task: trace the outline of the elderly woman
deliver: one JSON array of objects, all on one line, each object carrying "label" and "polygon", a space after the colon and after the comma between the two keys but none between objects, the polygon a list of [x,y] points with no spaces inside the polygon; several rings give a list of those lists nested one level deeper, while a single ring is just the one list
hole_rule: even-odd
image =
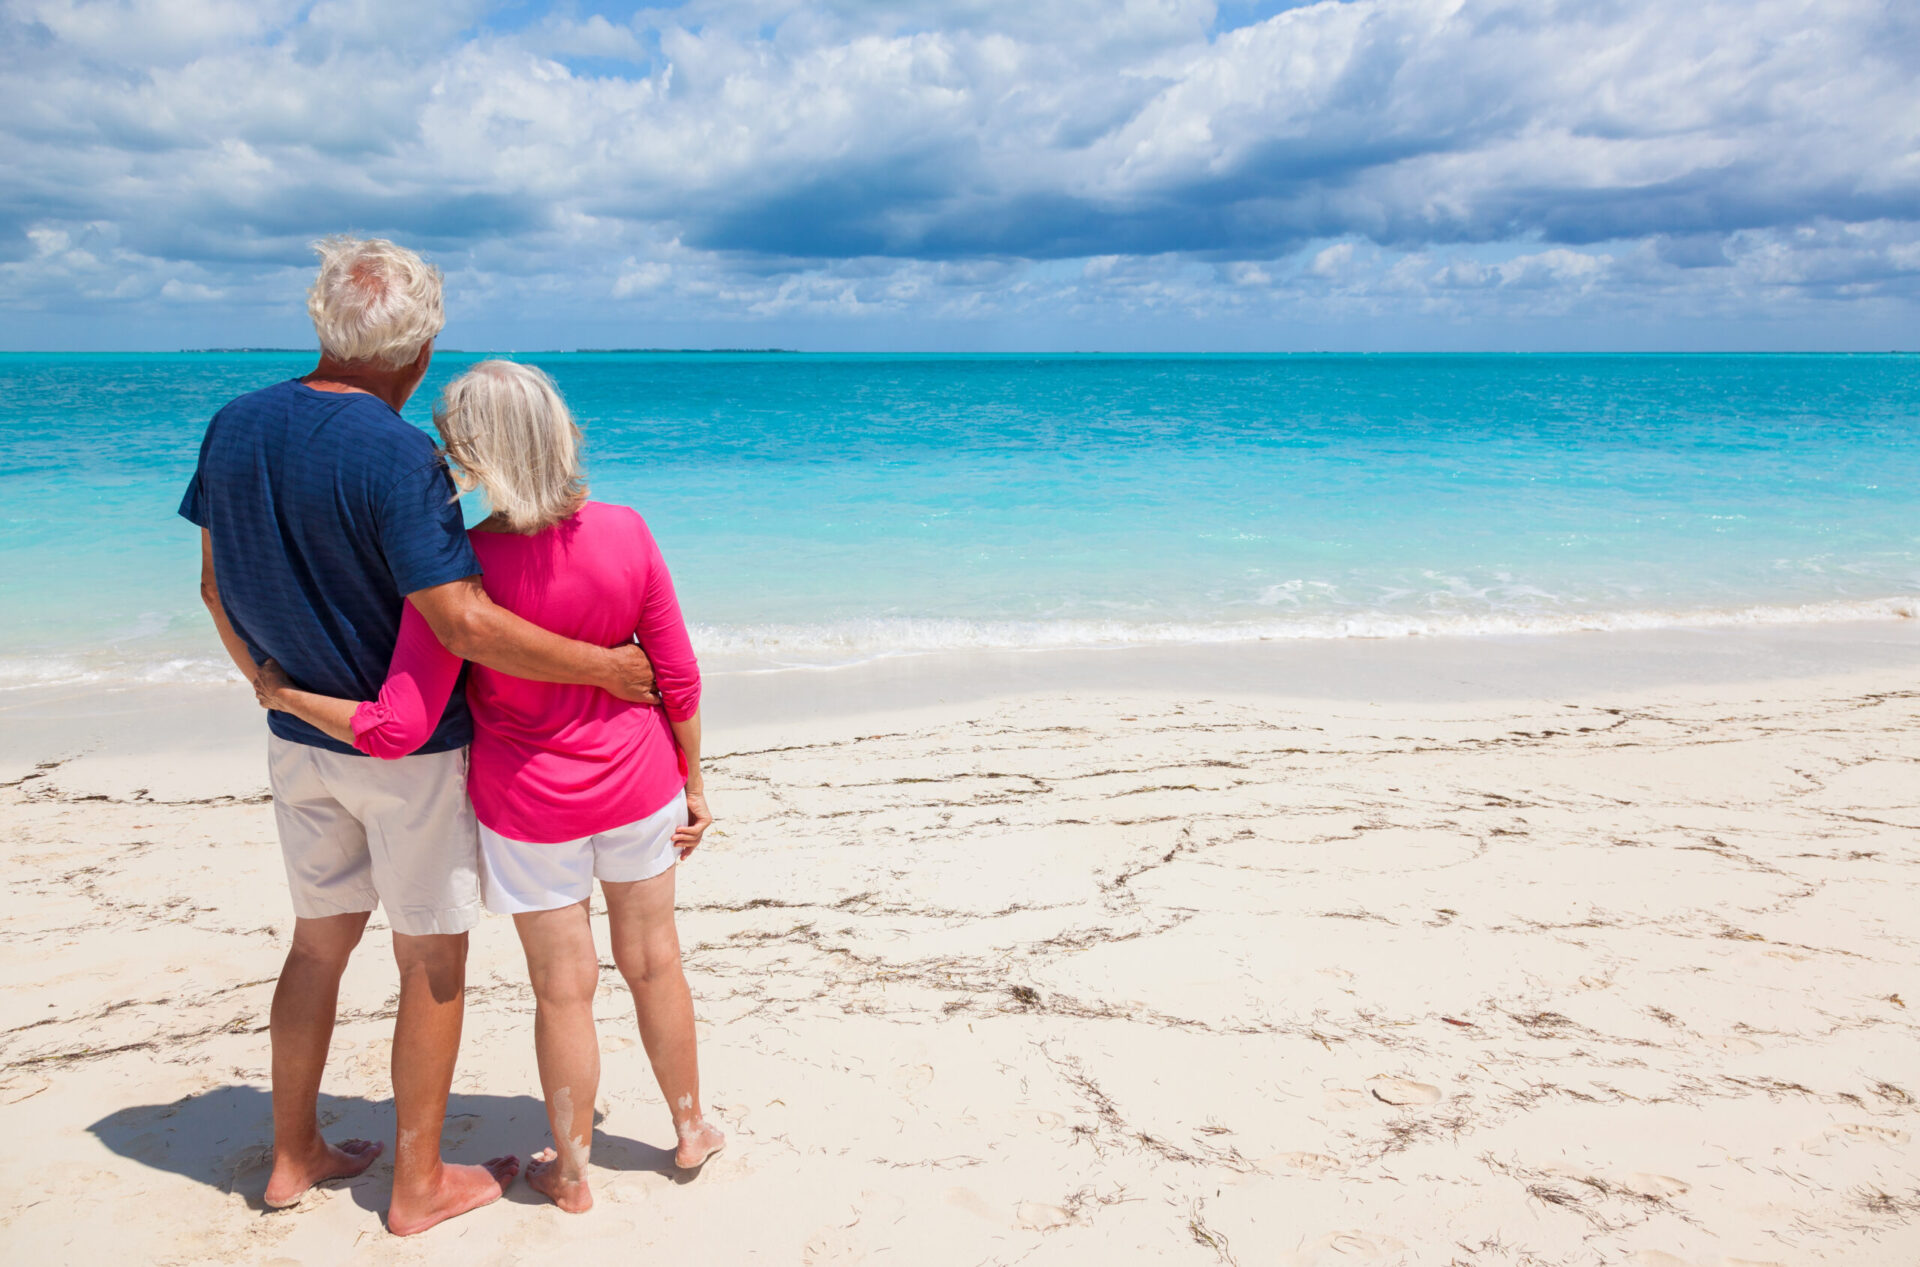
[{"label": "elderly woman", "polygon": [[[528,1182],[566,1211],[583,1212],[593,1203],[586,1175],[599,1077],[599,1051],[592,1008],[600,972],[587,906],[596,876],[605,894],[614,959],[634,996],[640,1034],[675,1124],[680,1168],[698,1167],[725,1141],[701,1114],[693,1010],[674,925],[674,865],[694,851],[711,822],[700,772],[700,677],[668,571],[643,519],[631,509],[587,500],[579,456],[579,432],[550,378],[531,366],[488,360],[449,384],[434,416],[459,484],[484,489],[492,514],[469,533],[489,598],[546,630],[605,647],[635,639],[653,663],[664,708],[625,702],[596,688],[523,680],[474,664],[466,687],[475,725],[468,790],[481,830],[481,888],[488,909],[513,914],[536,997],[535,1047],[555,1147],[534,1156]],[[352,702],[301,691],[270,663],[259,678],[259,698],[376,757],[398,758],[426,741],[457,683],[461,665],[409,604],[386,681],[376,702]]]}]

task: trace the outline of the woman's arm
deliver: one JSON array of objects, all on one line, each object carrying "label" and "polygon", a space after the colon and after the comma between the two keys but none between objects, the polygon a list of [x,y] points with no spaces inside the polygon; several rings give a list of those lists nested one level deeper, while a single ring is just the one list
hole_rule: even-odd
[{"label": "woman's arm", "polygon": [[643,557],[647,571],[635,637],[653,668],[655,685],[669,720],[678,723],[692,718],[698,711],[701,694],[701,677],[669,570],[645,523],[635,516],[639,537],[637,546]]},{"label": "woman's arm", "polygon": [[333,737],[375,757],[392,760],[413,753],[433,735],[459,675],[463,661],[442,647],[421,613],[409,602],[405,607],[388,675],[375,702],[350,701],[301,690],[272,662],[262,668],[255,694],[265,708],[291,713]]},{"label": "woman's arm", "polygon": [[302,690],[295,686],[275,660],[270,659],[260,666],[254,681],[256,698],[265,709],[292,714],[341,742],[352,745],[356,742],[351,722],[360,702],[336,698]]},{"label": "woman's arm", "polygon": [[702,733],[700,712],[701,680],[697,663],[669,571],[654,539],[636,514],[640,548],[646,560],[647,574],[636,638],[653,666],[656,684],[684,764],[689,824],[675,831],[674,838],[683,859],[696,848],[713,820],[706,798],[700,760]]},{"label": "woman's arm", "polygon": [[688,719],[672,722],[673,735],[685,761],[687,778],[685,789],[689,818],[687,826],[675,829],[674,840],[683,860],[698,847],[713,818],[707,802],[700,765],[701,723],[698,708]]}]

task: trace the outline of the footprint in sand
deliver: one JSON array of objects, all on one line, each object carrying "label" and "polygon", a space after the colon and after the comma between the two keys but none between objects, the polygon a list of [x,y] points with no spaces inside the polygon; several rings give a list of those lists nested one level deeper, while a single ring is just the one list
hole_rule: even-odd
[{"label": "footprint in sand", "polygon": [[1035,1120],[1042,1126],[1051,1129],[1058,1129],[1066,1126],[1066,1119],[1062,1114],[1050,1111],[1042,1111],[1035,1114]]},{"label": "footprint in sand", "polygon": [[[1312,1248],[1317,1251],[1328,1251],[1346,1258],[1365,1260],[1377,1259],[1405,1249],[1405,1244],[1390,1237],[1372,1237],[1353,1232],[1338,1232],[1325,1237]],[[1314,1261],[1321,1261],[1316,1253]]]},{"label": "footprint in sand", "polygon": [[997,1222],[998,1216],[984,1197],[970,1189],[963,1187],[953,1187],[944,1194],[944,1199],[947,1204],[966,1211],[990,1222]]},{"label": "footprint in sand", "polygon": [[611,1053],[625,1050],[635,1046],[635,1040],[629,1036],[617,1034],[603,1036],[600,1043],[600,1050],[604,1053]]},{"label": "footprint in sand", "polygon": [[930,1086],[935,1078],[935,1069],[929,1064],[917,1064],[908,1066],[898,1067],[892,1073],[892,1080],[895,1090],[904,1094],[910,1094]]},{"label": "footprint in sand", "polygon": [[1345,1111],[1353,1111],[1368,1107],[1372,1102],[1371,1097],[1364,1091],[1351,1088],[1335,1088],[1324,1091],[1324,1102],[1329,1109]]},{"label": "footprint in sand", "polygon": [[1911,1136],[1906,1131],[1877,1125],[1856,1123],[1844,1123],[1831,1126],[1820,1135],[1802,1144],[1802,1150],[1820,1155],[1830,1152],[1834,1146],[1857,1142],[1874,1143],[1895,1147],[1907,1145]]},{"label": "footprint in sand", "polygon": [[1638,1250],[1628,1260],[1635,1267],[1696,1267],[1691,1261],[1662,1251],[1654,1250]]},{"label": "footprint in sand", "polygon": [[603,1198],[620,1205],[651,1204],[651,1193],[645,1184],[634,1182],[629,1176],[617,1174],[604,1179],[596,1174],[593,1181],[596,1198]]},{"label": "footprint in sand", "polygon": [[1321,1176],[1343,1170],[1345,1164],[1337,1158],[1323,1154],[1308,1152],[1286,1152],[1267,1158],[1267,1164],[1282,1166],[1316,1176]]},{"label": "footprint in sand", "polygon": [[855,1240],[851,1231],[846,1228],[832,1227],[817,1230],[804,1244],[802,1261],[809,1267],[827,1264],[853,1264],[864,1260],[865,1252]]},{"label": "footprint in sand", "polygon": [[1432,1085],[1395,1077],[1382,1076],[1371,1079],[1364,1085],[1376,1100],[1393,1106],[1425,1106],[1435,1104],[1442,1099],[1442,1092]]},{"label": "footprint in sand", "polygon": [[1642,1197],[1665,1200],[1690,1192],[1690,1184],[1672,1176],[1643,1172],[1635,1172],[1625,1176],[1622,1185],[1626,1190]]},{"label": "footprint in sand", "polygon": [[1032,1202],[1022,1202],[1016,1208],[1016,1226],[1021,1229],[1047,1232],[1073,1223],[1073,1215],[1061,1206]]}]

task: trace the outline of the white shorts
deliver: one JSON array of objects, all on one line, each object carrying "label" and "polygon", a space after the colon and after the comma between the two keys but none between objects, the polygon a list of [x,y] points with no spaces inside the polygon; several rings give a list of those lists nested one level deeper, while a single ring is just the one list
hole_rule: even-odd
[{"label": "white shorts", "polygon": [[458,934],[470,930],[479,919],[478,830],[466,792],[468,749],[387,760],[344,754],[269,736],[269,766],[273,805],[295,914],[304,919],[385,909],[392,931],[404,935]]},{"label": "white shorts", "polygon": [[670,870],[679,859],[672,832],[690,821],[683,790],[666,806],[641,820],[587,837],[556,843],[523,842],[507,838],[480,824],[483,894],[487,909],[502,915],[561,909],[589,898],[594,878],[613,883],[649,880]]}]

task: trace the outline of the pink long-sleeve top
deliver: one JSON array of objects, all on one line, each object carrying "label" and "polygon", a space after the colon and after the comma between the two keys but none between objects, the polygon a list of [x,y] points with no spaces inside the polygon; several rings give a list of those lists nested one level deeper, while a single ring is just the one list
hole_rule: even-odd
[{"label": "pink long-sleeve top", "polygon": [[[667,805],[685,783],[686,765],[670,726],[694,716],[702,690],[698,668],[666,564],[640,515],[628,508],[589,501],[570,519],[535,534],[473,531],[468,535],[483,567],[483,584],[493,602],[543,628],[582,641],[608,646],[636,638],[652,663],[664,708],[625,702],[595,687],[531,682],[473,664],[467,688],[475,729],[470,758],[469,793],[479,822],[509,839],[547,843],[583,838],[646,817]],[[458,679],[462,661],[442,647],[424,618],[408,603],[389,673],[377,700],[361,704],[352,717],[356,748],[390,760],[410,753],[430,736]]]}]

